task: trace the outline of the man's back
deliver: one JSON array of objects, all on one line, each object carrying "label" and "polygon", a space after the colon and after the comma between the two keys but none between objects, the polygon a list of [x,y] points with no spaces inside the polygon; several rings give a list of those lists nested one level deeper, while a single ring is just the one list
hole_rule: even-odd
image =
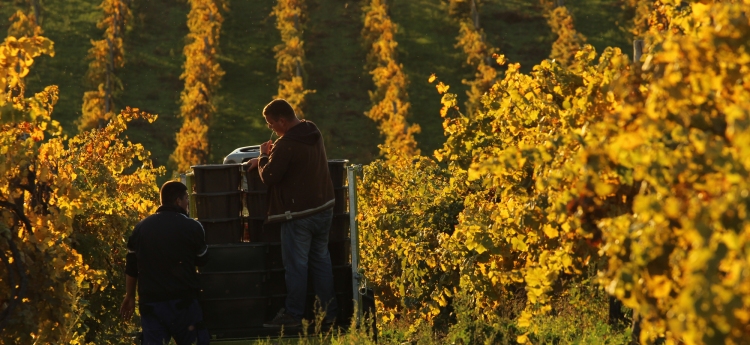
[{"label": "man's back", "polygon": [[268,162],[261,162],[259,169],[261,177],[264,183],[269,186],[269,207],[268,222],[274,222],[305,217],[333,207],[335,201],[323,139],[317,127],[312,122],[303,121],[286,132],[275,144]]},{"label": "man's back", "polygon": [[157,213],[146,218],[137,225],[128,242],[128,250],[136,252],[139,284],[138,289],[139,295],[142,302],[154,302],[178,299],[196,299],[199,288],[195,267],[204,263],[207,249],[203,227],[198,222],[189,218],[184,214],[173,208],[161,206]]}]

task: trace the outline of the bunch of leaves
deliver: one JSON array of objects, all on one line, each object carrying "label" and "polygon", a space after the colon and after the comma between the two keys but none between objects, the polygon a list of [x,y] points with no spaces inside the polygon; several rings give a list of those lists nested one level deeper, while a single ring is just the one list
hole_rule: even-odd
[{"label": "bunch of leaves", "polygon": [[207,131],[211,120],[216,111],[213,101],[221,79],[224,73],[218,61],[218,53],[221,28],[224,19],[219,10],[226,7],[221,0],[189,0],[191,8],[187,18],[188,29],[187,42],[183,51],[186,58],[180,78],[184,81],[184,88],[180,97],[181,101],[180,114],[183,119],[183,124],[176,137],[177,145],[170,159],[178,171],[186,171],[193,165],[207,163],[209,156],[209,149]]},{"label": "bunch of leaves", "polygon": [[[0,259],[3,275],[0,279],[0,341],[7,344],[28,343],[79,343],[89,341],[104,343],[106,338],[119,339],[124,331],[133,331],[114,317],[117,303],[123,292],[109,284],[122,285],[123,255],[117,248],[122,247],[126,234],[140,218],[153,208],[156,194],[155,177],[164,170],[153,168],[143,147],[121,139],[126,123],[136,117],[152,120],[156,117],[129,108],[103,129],[84,133],[72,139],[60,137],[61,127],[51,117],[58,95],[57,87],[51,86],[26,99],[23,80],[35,58],[43,54],[52,54],[52,42],[43,36],[18,38],[8,37],[0,48],[0,127]],[[134,160],[140,161],[144,165],[133,169]],[[89,241],[81,241],[86,236],[92,237]]]},{"label": "bunch of leaves", "polygon": [[362,31],[365,46],[369,49],[368,56],[368,64],[376,89],[369,92],[371,101],[375,104],[365,114],[376,122],[381,133],[385,138],[385,142],[381,149],[381,155],[387,158],[395,157],[386,153],[389,150],[399,151],[404,156],[416,156],[420,154],[414,135],[419,133],[421,129],[418,124],[408,124],[407,119],[411,105],[408,99],[407,89],[408,81],[401,64],[397,62],[395,34],[398,27],[392,22],[388,14],[387,6],[383,0],[371,0],[369,5],[363,7],[364,15],[364,27]]},{"label": "bunch of leaves", "polygon": [[637,313],[642,321],[641,341],[650,342],[659,337],[688,344],[714,343],[742,344],[750,333],[750,279],[747,259],[750,247],[747,216],[750,194],[747,181],[750,110],[747,101],[750,97],[750,60],[747,37],[750,32],[750,3],[707,2],[685,5],[669,2],[673,11],[667,17],[668,28],[661,24],[653,36],[647,37],[653,47],[641,66],[623,72],[613,86],[615,97],[622,99],[596,127],[605,140],[590,148],[605,168],[615,165],[626,167],[630,173],[607,182],[610,188],[632,184],[639,189],[630,214],[601,220],[599,226],[603,232],[606,245],[601,249],[608,259],[608,267],[600,275],[608,291]]},{"label": "bunch of leaves", "polygon": [[[745,76],[746,42],[741,38],[747,31],[746,6],[722,4],[694,4],[669,18],[670,29],[650,38],[655,47],[641,70],[631,64],[618,50],[606,50],[595,65],[592,48],[585,46],[568,69],[545,61],[534,69],[531,82],[513,77],[514,67],[485,100],[488,107],[503,115],[490,119],[491,135],[476,135],[471,146],[477,153],[469,170],[470,180],[483,181],[489,189],[467,198],[454,238],[470,250],[453,249],[450,253],[478,253],[476,273],[462,272],[461,287],[479,297],[522,282],[529,304],[517,321],[533,335],[541,329],[534,317],[552,309],[549,296],[566,290],[563,281],[582,276],[582,268],[604,253],[607,263],[600,272],[609,291],[635,310],[643,322],[642,340],[651,341],[660,336],[689,343],[740,343],[746,332],[743,261],[737,259],[746,255],[742,239],[744,200],[742,178],[744,174],[743,144],[734,141],[748,108],[742,101],[747,95]],[[477,142],[489,149],[475,149]],[[460,149],[450,152],[461,157]],[[544,106],[544,96],[551,107]],[[487,260],[479,253],[489,253]]]},{"label": "bunch of leaves", "polygon": [[[474,80],[462,80],[462,82],[471,88],[467,91],[467,100],[465,104],[466,112],[472,114],[481,107],[481,98],[497,80],[497,72],[493,65],[494,61],[491,57],[495,54],[495,49],[489,47],[486,41],[484,32],[479,25],[479,11],[478,6],[474,0],[465,0],[460,3],[467,3],[469,6],[461,6],[451,7],[453,16],[459,21],[460,29],[460,33],[457,39],[456,47],[461,49],[466,57],[466,63],[476,69]],[[460,1],[454,0],[451,5]]]},{"label": "bunch of leaves", "polygon": [[[588,128],[614,101],[605,91],[619,71],[627,67],[626,59],[618,49],[607,49],[597,61],[593,47],[583,46],[569,69],[551,60],[545,60],[528,75],[520,73],[518,64],[509,65],[504,79],[496,84],[483,99],[484,112],[468,118],[455,111],[453,116],[446,116],[446,132],[451,133],[440,156],[459,172],[467,167],[468,179],[483,185],[467,196],[454,234],[444,248],[453,255],[452,263],[461,269],[460,291],[475,297],[476,307],[490,320],[500,315],[501,298],[510,293],[518,297],[518,291],[525,291],[526,308],[517,317],[519,327],[534,333],[533,316],[552,311],[551,296],[566,290],[568,283],[588,278],[584,267],[598,260],[598,245],[602,236],[593,221],[609,214],[627,212],[632,191],[628,188],[610,190],[600,186],[612,176],[585,169],[587,158],[584,152],[588,140],[597,140]],[[455,96],[445,94],[444,101],[446,108],[455,107]]]},{"label": "bunch of leaves", "polygon": [[[451,298],[469,296],[471,312],[491,324],[503,317],[504,299],[523,297],[523,308],[514,316],[520,342],[543,339],[549,314],[564,312],[554,302],[556,296],[564,296],[596,274],[607,291],[625,303],[642,319],[641,341],[650,342],[661,336],[672,342],[740,344],[747,337],[749,296],[747,225],[745,221],[750,194],[746,180],[750,138],[748,113],[750,59],[747,44],[750,3],[687,3],[665,2],[654,8],[647,41],[651,50],[644,58],[644,65],[634,64],[618,49],[607,48],[600,56],[586,44],[565,65],[556,60],[544,60],[528,74],[519,73],[519,64],[510,64],[505,76],[482,99],[482,109],[466,116],[457,110],[458,99],[442,82],[436,86],[442,98],[446,145],[434,155],[448,167],[424,158],[400,158],[367,166],[360,193],[362,237],[363,264],[383,294],[380,304],[387,316],[416,314],[429,321],[449,310]],[[424,222],[439,215],[448,215],[445,222]]]},{"label": "bunch of leaves", "polygon": [[154,167],[150,158],[150,154],[141,144],[134,144],[122,138],[129,122],[139,120],[152,123],[157,117],[134,108],[127,107],[120,114],[114,117],[105,128],[82,133],[66,141],[49,142],[55,152],[61,151],[60,160],[77,167],[75,184],[80,194],[81,210],[75,215],[73,224],[74,230],[73,237],[77,250],[84,258],[84,264],[100,273],[95,279],[89,279],[84,295],[87,305],[85,324],[88,331],[86,340],[99,344],[120,343],[124,335],[133,332],[133,324],[123,324],[116,312],[124,294],[125,249],[124,244],[129,233],[138,221],[150,214],[156,209],[158,197],[157,177],[165,173],[164,167]]},{"label": "bunch of leaves", "polygon": [[[53,42],[42,35],[41,29],[33,23],[33,19],[18,11],[14,16],[9,32],[23,36],[8,35],[0,47],[0,100],[4,113],[15,107],[20,107],[24,102],[25,84],[23,79],[28,75],[35,58],[43,54],[54,56]],[[10,111],[11,117],[14,112]]]},{"label": "bunch of leaves", "polygon": [[282,43],[274,47],[279,81],[278,93],[273,97],[287,100],[294,109],[298,117],[304,117],[305,96],[316,91],[305,88],[303,78],[305,74],[304,69],[305,60],[304,43],[302,38],[306,14],[305,0],[279,0],[273,9],[273,14],[276,18],[276,26],[281,35]]},{"label": "bunch of leaves", "polygon": [[125,63],[123,41],[124,34],[132,15],[127,2],[122,0],[103,0],[100,6],[104,14],[101,20],[97,23],[97,27],[104,30],[104,37],[100,40],[91,40],[92,47],[88,51],[89,66],[87,74],[88,82],[95,87],[96,91],[85,91],[83,98],[82,114],[78,122],[78,129],[82,131],[93,128],[100,128],[105,126],[107,121],[114,115],[115,99],[123,89],[122,83],[116,74],[116,70],[123,68]]},{"label": "bunch of leaves", "polygon": [[12,36],[18,38],[26,36],[30,37],[33,36],[41,36],[43,32],[34,14],[28,15],[19,9],[14,15],[9,18],[11,24],[8,30],[8,36]]},{"label": "bunch of leaves", "polygon": [[383,322],[397,318],[413,320],[426,316],[428,321],[440,313],[441,306],[446,306],[448,301],[436,299],[446,287],[450,289],[457,277],[452,269],[445,267],[442,245],[453,232],[456,216],[461,211],[462,201],[459,194],[454,193],[457,188],[462,188],[463,184],[451,177],[446,169],[427,157],[408,156],[394,149],[384,148],[385,153],[393,158],[386,160],[378,160],[364,167],[363,179],[358,185],[358,204],[361,211],[358,216],[361,248],[361,264],[376,291],[378,312]]},{"label": "bunch of leaves", "polygon": [[[504,79],[496,83],[482,99],[482,108],[466,116],[458,111],[456,95],[448,93],[449,87],[440,82],[436,87],[443,96],[441,113],[447,138],[444,148],[435,152],[435,157],[447,167],[427,158],[419,158],[416,164],[392,153],[393,162],[373,163],[367,168],[379,172],[368,177],[367,169],[361,194],[363,234],[362,243],[374,244],[367,272],[377,272],[374,280],[391,302],[384,297],[382,309],[421,316],[429,321],[450,310],[452,297],[470,295],[475,314],[491,323],[501,315],[505,297],[520,298],[525,307],[519,319],[520,328],[527,330],[534,315],[551,311],[550,295],[564,288],[563,277],[576,276],[585,279],[582,268],[597,257],[599,233],[590,220],[602,216],[591,209],[576,215],[576,202],[594,203],[594,199],[616,211],[628,208],[623,198],[630,190],[617,191],[617,197],[579,195],[577,190],[606,177],[595,174],[582,176],[581,134],[586,132],[586,124],[612,102],[603,92],[619,69],[625,68],[623,55],[617,50],[608,50],[597,64],[593,48],[586,46],[569,69],[552,61],[543,61],[530,75],[520,74],[518,64],[510,65]],[[423,224],[429,214],[441,220]],[[393,271],[402,278],[391,282]],[[412,180],[419,187],[409,190]],[[438,206],[424,214],[425,207]],[[497,63],[505,63],[499,55]],[[393,301],[400,301],[401,310]]]},{"label": "bunch of leaves", "polygon": [[572,63],[577,52],[581,50],[586,41],[586,37],[575,29],[574,21],[572,16],[568,9],[564,6],[560,6],[552,8],[548,2],[546,8],[549,8],[545,14],[548,24],[557,38],[553,43],[550,58],[555,60],[561,64],[566,66]]}]

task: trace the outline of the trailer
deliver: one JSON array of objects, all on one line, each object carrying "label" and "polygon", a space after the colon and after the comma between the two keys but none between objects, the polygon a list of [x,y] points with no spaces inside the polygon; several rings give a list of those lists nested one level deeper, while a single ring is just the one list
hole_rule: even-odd
[{"label": "trailer", "polygon": [[[266,186],[262,183],[257,169],[245,172],[241,163],[197,165],[181,177],[190,192],[189,215],[203,225],[210,254],[209,263],[197,269],[201,288],[199,297],[205,321],[213,343],[232,342],[241,339],[276,338],[282,336],[279,329],[264,328],[263,324],[269,322],[284,305],[286,290],[283,265],[281,259],[280,224],[264,224],[266,209]],[[328,162],[335,193],[334,215],[329,236],[329,249],[332,261],[336,296],[339,308],[334,327],[347,328],[355,317],[358,321],[367,310],[374,314],[374,298],[363,284],[363,277],[358,267],[358,254],[356,183],[355,173],[362,167],[348,164],[348,160],[334,159]],[[312,284],[308,284],[308,298],[305,319],[314,320]],[[283,337],[294,337],[302,333],[302,329],[288,329],[283,331]]]}]

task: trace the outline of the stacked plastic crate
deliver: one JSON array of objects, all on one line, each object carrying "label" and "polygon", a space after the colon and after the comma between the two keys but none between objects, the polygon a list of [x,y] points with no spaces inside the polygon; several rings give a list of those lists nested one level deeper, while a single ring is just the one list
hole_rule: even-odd
[{"label": "stacked plastic crate", "polygon": [[[286,293],[283,265],[281,259],[280,224],[265,224],[267,187],[262,183],[257,169],[244,173],[239,164],[193,166],[194,184],[195,217],[203,224],[210,253],[209,263],[198,270],[201,284],[201,301],[206,325],[214,338],[266,337],[276,335],[279,331],[262,328],[263,323],[271,320],[279,309],[283,307]],[[329,168],[336,196],[334,215],[329,238],[329,249],[334,269],[334,279],[339,309],[337,325],[347,326],[353,314],[353,303],[351,259],[350,220],[348,210],[348,189],[346,181],[346,160],[329,160]],[[312,284],[308,283],[308,299],[306,317],[312,320],[314,300]],[[293,330],[285,330],[284,334],[293,336],[298,333]]]}]

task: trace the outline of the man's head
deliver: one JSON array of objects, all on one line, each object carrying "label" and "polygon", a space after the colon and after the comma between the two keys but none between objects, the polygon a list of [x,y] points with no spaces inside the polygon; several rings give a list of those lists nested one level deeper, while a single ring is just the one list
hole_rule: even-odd
[{"label": "man's head", "polygon": [[301,121],[296,116],[295,112],[291,105],[285,99],[276,99],[267,104],[263,111],[263,115],[267,123],[269,128],[273,130],[277,135],[282,136],[289,129]]},{"label": "man's head", "polygon": [[182,183],[178,181],[168,181],[162,185],[160,192],[161,203],[163,206],[172,205],[176,205],[187,211],[189,198],[187,191],[187,187]]}]

